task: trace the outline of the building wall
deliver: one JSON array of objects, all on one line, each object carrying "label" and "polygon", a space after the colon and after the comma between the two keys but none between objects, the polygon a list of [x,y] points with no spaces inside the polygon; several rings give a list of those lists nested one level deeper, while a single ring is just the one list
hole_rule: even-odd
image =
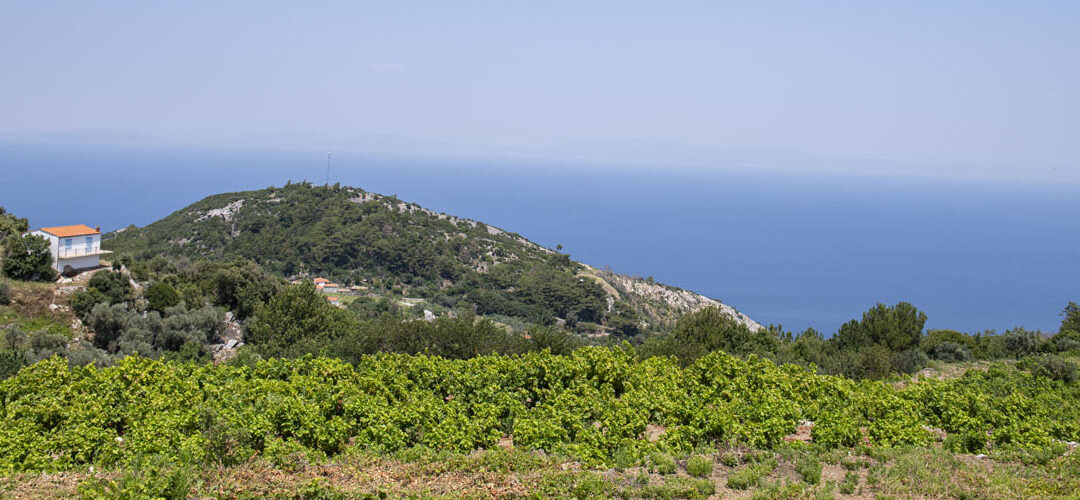
[{"label": "building wall", "polygon": [[58,259],[55,264],[55,268],[61,273],[65,267],[70,265],[74,269],[84,269],[96,267],[100,264],[100,259],[98,255],[91,255],[89,256],[83,256],[72,258],[68,258]]}]

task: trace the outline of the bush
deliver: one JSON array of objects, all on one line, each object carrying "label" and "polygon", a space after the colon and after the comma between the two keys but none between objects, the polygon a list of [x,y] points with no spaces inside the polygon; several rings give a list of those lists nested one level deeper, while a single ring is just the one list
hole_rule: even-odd
[{"label": "bush", "polygon": [[651,466],[651,470],[659,474],[674,474],[677,470],[677,463],[671,455],[664,453],[656,453],[650,457]]},{"label": "bush", "polygon": [[848,471],[845,475],[844,479],[839,486],[839,492],[846,495],[851,495],[855,493],[857,489],[859,481],[859,475],[853,471]]},{"label": "bush", "polygon": [[155,282],[147,288],[144,295],[147,300],[147,308],[160,313],[165,311],[165,309],[177,306],[181,301],[180,295],[174,287],[164,282]]},{"label": "bush", "polygon": [[20,236],[9,236],[3,239],[3,259],[0,263],[0,271],[9,278],[21,280],[34,280],[51,281],[56,279],[56,271],[52,268],[53,258],[49,248],[49,242],[45,238],[35,235],[28,234]]},{"label": "bush", "polygon": [[12,298],[10,285],[6,283],[0,283],[0,305],[10,305]]},{"label": "bush", "polygon": [[71,295],[70,303],[73,311],[80,319],[86,320],[86,318],[97,304],[109,304],[109,299],[103,293],[93,288],[80,290]]},{"label": "bush", "polygon": [[820,482],[822,471],[822,464],[816,457],[808,455],[797,460],[795,466],[796,470],[802,477],[805,482],[812,485],[816,485]]},{"label": "bush", "polygon": [[943,341],[935,345],[928,353],[933,359],[948,362],[963,362],[970,361],[973,357],[971,349],[966,346],[959,343],[948,341]]},{"label": "bush", "polygon": [[96,290],[105,296],[109,304],[116,304],[128,301],[132,296],[133,291],[129,280],[122,272],[110,271],[105,270],[94,273],[88,283],[88,289],[92,289]]},{"label": "bush", "polygon": [[928,364],[929,359],[923,351],[916,349],[909,349],[892,355],[891,361],[892,370],[898,373],[912,374],[924,368]]},{"label": "bush", "polygon": [[774,458],[770,460],[746,466],[733,472],[727,479],[727,486],[733,489],[744,490],[761,485],[762,480],[776,468],[778,464]]},{"label": "bush", "polygon": [[1048,355],[1037,358],[1030,358],[1029,362],[1024,365],[1034,375],[1073,384],[1077,379],[1077,375],[1078,365],[1059,356],[1055,355]]},{"label": "bush", "polygon": [[687,463],[687,472],[692,476],[702,478],[709,476],[713,472],[714,463],[711,458],[700,455],[695,455],[690,457]]},{"label": "bush", "polygon": [[728,451],[721,454],[719,458],[719,462],[725,466],[730,467],[736,467],[740,462],[740,457],[736,452],[732,451]]},{"label": "bush", "polygon": [[1017,360],[1035,351],[1038,344],[1039,334],[1036,332],[1029,331],[1022,328],[1016,328],[1006,332],[1004,338],[1005,350]]},{"label": "bush", "polygon": [[78,492],[84,500],[120,500],[138,498],[176,500],[189,499],[189,493],[194,483],[194,473],[189,467],[173,465],[160,457],[148,460],[138,460],[135,465],[127,469],[115,480],[92,478],[78,485]]}]

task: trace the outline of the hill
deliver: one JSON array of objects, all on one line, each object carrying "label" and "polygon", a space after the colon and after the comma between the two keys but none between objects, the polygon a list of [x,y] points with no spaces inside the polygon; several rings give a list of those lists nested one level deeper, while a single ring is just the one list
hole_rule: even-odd
[{"label": "hill", "polygon": [[106,236],[103,246],[133,260],[175,258],[223,260],[250,259],[268,270],[294,280],[320,276],[360,288],[364,295],[392,298],[407,306],[423,302],[425,308],[446,310],[475,309],[478,314],[543,324],[564,323],[584,334],[618,334],[630,337],[646,330],[668,329],[680,315],[714,305],[755,331],[762,326],[720,301],[678,288],[602,270],[571,260],[569,256],[535,243],[517,234],[477,221],[436,212],[405,201],[351,187],[291,183],[280,187],[210,196],[143,228],[129,227]]}]

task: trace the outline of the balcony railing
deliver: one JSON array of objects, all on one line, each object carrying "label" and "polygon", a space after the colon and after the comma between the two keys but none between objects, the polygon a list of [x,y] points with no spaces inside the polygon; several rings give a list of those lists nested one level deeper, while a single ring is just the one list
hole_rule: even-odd
[{"label": "balcony railing", "polygon": [[86,248],[85,246],[75,247],[74,246],[70,248],[65,248],[61,247],[58,251],[57,258],[61,259],[88,256],[109,254],[111,251],[101,249],[97,246]]}]

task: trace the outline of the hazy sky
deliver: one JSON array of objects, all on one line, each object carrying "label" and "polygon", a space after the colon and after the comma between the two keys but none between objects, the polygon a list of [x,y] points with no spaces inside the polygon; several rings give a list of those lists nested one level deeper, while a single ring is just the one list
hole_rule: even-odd
[{"label": "hazy sky", "polygon": [[103,130],[102,136],[130,134],[168,143],[301,145],[353,136],[391,136],[493,148],[542,148],[569,142],[644,139],[707,147],[777,146],[819,154],[922,162],[1037,163],[1076,173],[1080,151],[1080,2],[929,2],[626,2],[267,2],[66,2],[0,1],[0,132],[14,135]]}]

